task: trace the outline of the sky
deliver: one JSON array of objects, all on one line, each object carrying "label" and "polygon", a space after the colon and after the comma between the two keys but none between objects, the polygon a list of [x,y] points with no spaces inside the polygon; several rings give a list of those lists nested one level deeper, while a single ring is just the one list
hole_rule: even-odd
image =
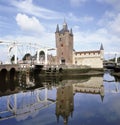
[{"label": "sky", "polygon": [[[8,42],[8,41],[12,42],[16,41],[20,43],[36,43],[47,46],[55,47],[55,34],[57,23],[60,29],[62,29],[64,21],[65,20],[68,26],[68,28],[73,30],[74,40],[74,49],[77,51],[98,50],[102,42],[105,52],[120,52],[120,0],[0,0],[0,41]],[[6,52],[5,45],[0,44],[0,61],[4,58],[2,54]]]}]

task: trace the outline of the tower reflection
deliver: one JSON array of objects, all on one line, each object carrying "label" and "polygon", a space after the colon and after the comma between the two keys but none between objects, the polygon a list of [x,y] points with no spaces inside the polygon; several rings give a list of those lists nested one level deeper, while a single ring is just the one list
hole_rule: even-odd
[{"label": "tower reflection", "polygon": [[68,85],[66,86],[62,86],[57,89],[57,98],[56,102],[57,100],[56,105],[56,115],[58,123],[59,121],[59,117],[62,116],[64,120],[64,124],[67,124],[68,122],[68,118],[71,114],[71,117],[74,109],[74,104],[73,99],[74,101],[73,94],[73,86],[72,85]]},{"label": "tower reflection", "polygon": [[[74,96],[76,93],[80,93],[95,94],[99,94],[101,98],[101,101],[103,101],[104,97],[104,92],[103,77],[101,76],[97,77],[90,77],[89,80],[79,80],[81,81],[75,80],[67,80],[65,84],[64,85],[60,85],[57,89],[56,107],[56,112],[57,122],[59,122],[59,118],[62,117],[64,121],[64,125],[67,125],[68,123],[69,116],[71,116],[71,118],[74,110]],[[65,82],[64,80],[63,82]]]}]

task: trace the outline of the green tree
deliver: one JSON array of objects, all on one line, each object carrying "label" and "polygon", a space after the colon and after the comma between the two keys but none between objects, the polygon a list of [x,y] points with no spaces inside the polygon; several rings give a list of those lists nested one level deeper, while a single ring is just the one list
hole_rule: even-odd
[{"label": "green tree", "polygon": [[27,60],[31,60],[32,57],[30,53],[27,53],[27,55],[26,53],[22,59],[23,61]]}]

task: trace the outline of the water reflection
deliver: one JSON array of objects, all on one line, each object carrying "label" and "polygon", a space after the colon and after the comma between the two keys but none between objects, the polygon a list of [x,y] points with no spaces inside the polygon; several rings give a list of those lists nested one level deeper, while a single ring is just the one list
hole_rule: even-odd
[{"label": "water reflection", "polygon": [[[120,101],[118,100],[119,96],[120,88],[120,81],[113,76],[106,72],[104,76],[98,76],[75,79],[71,80],[63,78],[50,77],[46,76],[47,77],[42,77],[35,73],[31,72],[19,73],[19,75],[13,71],[10,76],[4,70],[1,75],[0,71],[0,83],[3,87],[0,87],[1,94],[0,101],[0,121],[5,120],[1,123],[4,125],[5,121],[12,119],[16,124],[24,120],[24,124],[30,124],[37,119],[36,125],[39,125],[40,123],[53,125],[62,124],[66,125],[69,124],[79,124],[79,123],[88,125],[92,124],[93,125],[100,123],[104,125],[110,125],[114,124],[118,125],[120,114],[119,110],[120,106]],[[48,115],[52,120],[46,120]],[[15,94],[10,93],[16,90]],[[8,94],[9,91],[9,96],[2,96]],[[113,94],[117,93],[117,95],[110,95]],[[56,119],[53,118],[56,116]],[[51,109],[52,111],[50,115]],[[7,124],[10,125],[10,123]]]},{"label": "water reflection", "polygon": [[62,86],[58,87],[57,92],[57,97],[56,102],[57,100],[56,107],[56,114],[57,120],[59,123],[59,118],[61,115],[64,121],[64,124],[67,124],[68,122],[68,117],[71,116],[72,117],[73,112],[74,108],[74,104],[73,91],[73,85],[64,85],[66,86]]},{"label": "water reflection", "polygon": [[29,91],[21,93],[11,95],[7,96],[7,97],[4,103],[4,106],[1,112],[0,113],[0,120],[3,120],[15,117],[17,120],[18,121],[24,120],[31,116],[34,116],[35,117],[41,109],[43,109],[49,106],[50,105],[55,103],[55,100],[48,97],[48,91],[47,89],[42,87],[42,88],[34,90],[35,91]]},{"label": "water reflection", "polygon": [[120,93],[120,77],[118,77],[110,75],[110,74],[108,71],[106,74],[105,72],[104,79],[104,84],[106,85],[105,88],[106,91],[104,92],[109,93]]},{"label": "water reflection", "polygon": [[97,94],[99,94],[101,96],[101,100],[103,101],[104,95],[104,91],[103,78],[101,77],[91,77],[87,82],[83,82],[72,85],[74,86],[74,90],[76,94],[78,92],[82,93]]},{"label": "water reflection", "polygon": [[101,101],[103,101],[104,95],[104,91],[103,78],[101,77],[91,77],[90,79],[86,81],[87,80],[82,80],[80,81],[76,80],[72,80],[66,81],[66,84],[62,85],[60,85],[57,89],[57,94],[56,113],[58,123],[59,121],[59,117],[61,116],[63,118],[64,122],[65,125],[68,123],[68,119],[70,115],[72,117],[73,112],[74,108],[74,96],[76,93],[80,93],[95,94],[99,94],[101,98]]},{"label": "water reflection", "polygon": [[114,76],[115,80],[115,82],[120,82],[120,77],[116,76]]},{"label": "water reflection", "polygon": [[3,95],[10,93],[14,93],[14,90],[15,92],[18,85],[17,75],[18,75],[15,71],[14,69],[11,69],[8,73],[7,70],[3,69],[4,70],[0,71],[0,87],[1,85],[0,90],[0,96]]}]

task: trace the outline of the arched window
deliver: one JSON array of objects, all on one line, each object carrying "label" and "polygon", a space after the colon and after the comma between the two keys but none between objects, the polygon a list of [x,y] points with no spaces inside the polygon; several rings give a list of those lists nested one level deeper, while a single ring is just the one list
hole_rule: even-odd
[{"label": "arched window", "polygon": [[63,47],[63,44],[61,44],[61,47]]},{"label": "arched window", "polygon": [[39,55],[39,59],[42,64],[45,60],[45,52],[44,51],[40,51]]}]

